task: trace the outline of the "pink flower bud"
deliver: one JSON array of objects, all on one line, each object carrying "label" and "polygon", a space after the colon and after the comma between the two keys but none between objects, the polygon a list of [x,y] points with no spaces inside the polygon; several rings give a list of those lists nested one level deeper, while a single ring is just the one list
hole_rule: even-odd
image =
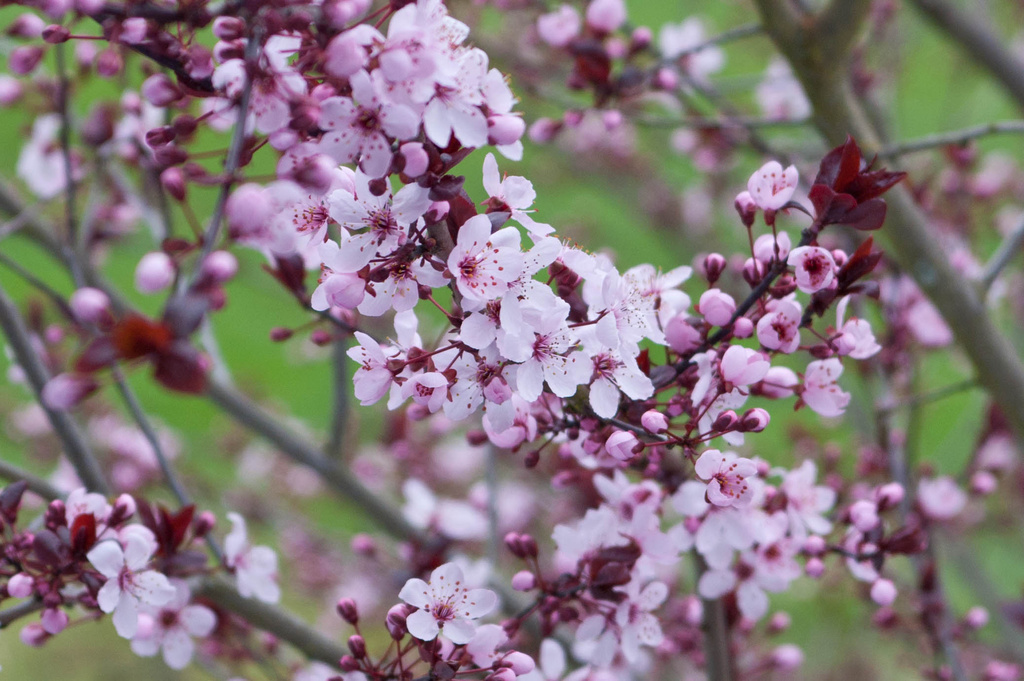
[{"label": "pink flower bud", "polygon": [[324,3],[323,7],[325,14],[328,18],[332,27],[338,29],[342,28],[358,17],[366,13],[371,5],[372,0],[333,0]]},{"label": "pink flower bud", "polygon": [[783,632],[789,628],[791,624],[791,618],[786,612],[776,612],[771,618],[769,622],[769,631],[774,634]]},{"label": "pink flower bud", "polygon": [[121,519],[128,519],[136,513],[137,509],[137,504],[133,496],[126,493],[120,494],[115,502],[112,514]]},{"label": "pink flower bud", "polygon": [[30,74],[38,65],[42,58],[45,50],[39,46],[31,45],[29,46],[20,46],[12,50],[9,57],[9,69],[13,74],[22,76]]},{"label": "pink flower bud", "polygon": [[592,0],[586,10],[586,21],[588,25],[597,30],[610,33],[618,29],[626,21],[627,15],[626,8],[623,0]]},{"label": "pink flower bud", "polygon": [[555,11],[540,16],[537,21],[537,31],[542,40],[553,47],[563,47],[579,34],[581,23],[578,12],[572,6],[563,4]]},{"label": "pink flower bud", "polygon": [[182,201],[186,198],[187,192],[187,186],[185,177],[181,168],[177,167],[169,167],[160,173],[160,180],[161,184],[171,197],[178,201]]},{"label": "pink flower bud", "polygon": [[[677,73],[671,69],[667,68],[661,68],[654,74],[653,84],[656,88],[670,92],[676,90],[679,86],[679,77]],[[752,225],[753,220],[750,221]]]},{"label": "pink flower bud", "polygon": [[135,285],[140,292],[150,294],[158,292],[170,286],[174,279],[176,271],[172,259],[165,252],[157,251],[146,254],[140,261],[135,272]]},{"label": "pink flower bud", "polygon": [[99,324],[111,320],[110,307],[110,300],[106,293],[98,289],[90,287],[84,287],[75,291],[71,296],[69,302],[70,308],[78,321],[87,324]]},{"label": "pink flower bud", "polygon": [[358,609],[355,601],[350,598],[340,598],[336,605],[336,609],[340,617],[350,624],[353,625],[357,624],[359,619]]},{"label": "pink flower bud", "polygon": [[610,131],[615,129],[621,126],[624,120],[622,113],[617,110],[607,110],[602,113],[602,121],[606,129]]},{"label": "pink flower bud", "polygon": [[734,336],[738,338],[747,338],[753,335],[754,329],[755,328],[753,323],[748,317],[738,317],[734,323],[732,328]]},{"label": "pink flower bud", "polygon": [[218,39],[226,41],[233,41],[245,37],[245,23],[242,19],[231,16],[220,16],[214,20],[212,28],[213,33]]},{"label": "pink flower bud", "polygon": [[787,644],[777,647],[773,652],[771,657],[773,665],[777,668],[789,671],[799,668],[804,663],[804,655],[801,649],[797,646],[793,644]]},{"label": "pink flower bud", "polygon": [[485,681],[515,681],[517,674],[509,668],[502,668],[485,677]]},{"label": "pink flower bud", "polygon": [[899,505],[903,499],[905,494],[903,486],[896,482],[892,482],[881,486],[876,491],[875,496],[879,511],[884,511],[895,507]]},{"label": "pink flower bud", "polygon": [[36,622],[32,622],[24,627],[20,633],[20,639],[23,644],[32,647],[40,647],[46,643],[50,636],[44,629],[42,625]]},{"label": "pink flower bud", "polygon": [[153,105],[159,107],[165,107],[177,101],[182,97],[182,93],[171,79],[166,74],[158,73],[151,76],[144,81],[141,88],[142,95]]},{"label": "pink flower bud", "polygon": [[659,434],[668,430],[669,422],[666,416],[662,413],[654,409],[645,412],[641,418],[641,423],[647,431],[655,434]]},{"label": "pink flower bud", "polygon": [[536,665],[534,661],[530,656],[518,651],[512,651],[503,658],[502,663],[512,670],[517,677],[533,671]]},{"label": "pink flower bud", "polygon": [[111,78],[116,76],[121,73],[123,66],[123,60],[119,53],[114,49],[105,49],[98,54],[95,63],[96,72],[100,77],[107,78]]},{"label": "pink flower bud", "polygon": [[1017,681],[1020,679],[1021,669],[1018,665],[997,660],[991,660],[986,666],[984,672],[984,677],[985,681]]},{"label": "pink flower bud", "polygon": [[44,385],[41,396],[44,405],[52,410],[62,411],[70,409],[98,388],[98,384],[90,376],[68,373],[64,373],[53,377]]},{"label": "pink flower bud", "polygon": [[17,102],[23,93],[23,89],[21,83],[16,79],[5,74],[0,74],[0,106],[9,106]]},{"label": "pink flower bud", "polygon": [[354,657],[358,659],[362,659],[365,658],[367,653],[365,641],[361,635],[351,635],[347,642],[348,647]]},{"label": "pink flower bud", "polygon": [[672,318],[667,324],[665,330],[666,341],[669,347],[676,352],[681,353],[685,353],[695,349],[701,344],[701,335],[699,331],[687,322],[687,318],[685,314],[679,314]]},{"label": "pink flower bud", "polygon": [[827,547],[825,540],[821,536],[815,535],[809,535],[806,539],[802,548],[803,551],[810,555],[820,555],[824,553]]},{"label": "pink flower bud", "polygon": [[717,281],[727,266],[727,262],[724,256],[719,253],[710,253],[703,259],[703,268],[705,276],[709,284],[713,286]]},{"label": "pink flower bud", "polygon": [[329,42],[324,52],[324,70],[335,77],[347,78],[361,71],[368,62],[368,54],[362,43],[364,34],[360,31],[349,30],[339,34]]},{"label": "pink flower bud", "polygon": [[202,273],[218,284],[228,281],[235,276],[238,270],[238,262],[235,256],[231,252],[220,250],[209,254],[202,264]]},{"label": "pink flower bud", "polygon": [[8,27],[5,32],[9,36],[17,38],[22,38],[35,39],[41,37],[43,31],[46,26],[45,20],[35,14],[25,13],[18,16]]},{"label": "pink flower bud", "polygon": [[816,579],[820,577],[824,574],[825,568],[823,561],[819,558],[811,558],[806,561],[805,567],[805,571],[808,576]]},{"label": "pink flower bud", "polygon": [[506,145],[515,143],[522,138],[526,130],[526,123],[521,116],[509,114],[499,114],[488,117],[488,143],[496,145]]},{"label": "pink flower bud", "polygon": [[762,408],[751,408],[741,417],[740,429],[744,432],[761,432],[766,428],[770,421],[770,416],[768,412]]},{"label": "pink flower bud", "polygon": [[871,599],[880,606],[889,606],[894,602],[897,595],[897,590],[894,584],[890,580],[882,578],[875,581],[872,585],[870,591]]},{"label": "pink flower bud", "polygon": [[702,294],[697,307],[698,311],[704,316],[708,323],[714,326],[722,326],[728,323],[736,309],[736,303],[732,296],[716,288],[712,288]]},{"label": "pink flower bud", "polygon": [[988,495],[995,491],[998,485],[997,479],[990,471],[976,471],[971,478],[971,490],[975,493],[981,495]]},{"label": "pink flower bud", "polygon": [[388,612],[386,616],[386,626],[392,638],[396,640],[402,639],[408,631],[406,620],[410,612],[409,607],[404,604],[399,604],[392,607]]},{"label": "pink flower bud", "polygon": [[58,634],[66,628],[69,622],[68,614],[64,610],[55,608],[46,608],[41,615],[41,625],[46,632],[52,635]]},{"label": "pink flower bud", "polygon": [[648,26],[641,26],[634,29],[631,36],[631,45],[632,49],[642,49],[650,45],[653,39],[653,32]]},{"label": "pink flower bud", "polygon": [[640,443],[636,436],[627,431],[616,431],[609,437],[605,443],[605,449],[608,454],[621,461],[627,461],[633,458],[634,454],[634,450]]},{"label": "pink flower bud", "polygon": [[376,541],[369,535],[360,533],[353,536],[350,545],[351,550],[358,555],[367,556],[373,556],[376,552]]},{"label": "pink flower bud", "polygon": [[436,201],[430,205],[423,218],[429,223],[435,223],[444,220],[448,215],[450,208],[450,204],[446,201]]},{"label": "pink flower bud", "polygon": [[875,503],[864,500],[860,500],[851,505],[849,509],[849,514],[851,522],[859,531],[866,533],[876,528],[879,524],[880,520],[877,514],[877,508]]},{"label": "pink flower bud", "polygon": [[741,221],[745,227],[750,228],[754,223],[757,211],[757,205],[748,191],[743,191],[737,195],[734,201],[734,206],[741,219]]},{"label": "pink flower bud", "polygon": [[967,626],[972,629],[979,629],[987,625],[989,618],[988,610],[980,606],[975,606],[968,610],[964,617],[964,621]]},{"label": "pink flower bud", "polygon": [[511,585],[514,590],[525,592],[533,590],[536,586],[536,578],[534,574],[527,570],[523,570],[516,573],[511,580]]},{"label": "pink flower bud", "polygon": [[549,118],[538,118],[528,129],[528,135],[531,141],[538,144],[543,144],[551,141],[559,131],[561,127],[561,123]]},{"label": "pink flower bud", "polygon": [[70,30],[60,25],[53,24],[45,27],[41,36],[46,43],[53,44],[65,43],[70,37]]},{"label": "pink flower bud", "polygon": [[18,573],[10,578],[7,585],[7,589],[10,596],[16,598],[26,598],[31,596],[34,591],[34,579],[25,573]]},{"label": "pink flower bud", "polygon": [[423,147],[422,143],[416,142],[408,142],[401,145],[399,152],[403,158],[405,163],[403,173],[408,176],[414,178],[421,176],[426,172],[429,164],[429,156]]}]

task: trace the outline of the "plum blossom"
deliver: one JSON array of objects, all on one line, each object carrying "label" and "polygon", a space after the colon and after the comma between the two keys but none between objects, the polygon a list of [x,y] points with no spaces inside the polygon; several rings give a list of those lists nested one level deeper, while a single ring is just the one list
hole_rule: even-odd
[{"label": "plum blossom", "polygon": [[387,393],[394,379],[394,375],[387,365],[389,359],[385,354],[381,345],[367,334],[358,331],[354,334],[359,344],[351,348],[347,352],[348,356],[360,364],[354,376],[355,397],[365,406],[375,403]]},{"label": "plum blossom", "polygon": [[414,578],[407,581],[398,596],[418,610],[407,617],[407,624],[410,634],[421,640],[431,641],[441,632],[455,644],[465,644],[471,640],[476,630],[475,620],[490,613],[498,603],[496,593],[486,589],[468,589],[465,585],[465,579],[462,569],[453,563],[445,563],[432,572],[429,581]]},{"label": "plum blossom", "polygon": [[277,556],[273,550],[266,546],[253,546],[249,543],[245,519],[237,513],[230,513],[226,515],[233,525],[232,529],[225,539],[224,546],[225,563],[234,570],[239,594],[246,598],[254,597],[267,603],[276,603],[280,597],[280,588],[278,584]]},{"label": "plum blossom", "polygon": [[791,251],[787,261],[790,266],[794,267],[797,286],[802,292],[810,294],[828,287],[833,281],[836,268],[836,264],[831,253],[826,249],[814,246],[802,246]]},{"label": "plum blossom", "polygon": [[186,667],[193,657],[195,646],[192,637],[203,638],[211,634],[216,625],[216,617],[213,611],[202,605],[189,605],[191,595],[187,583],[174,579],[171,583],[175,591],[174,597],[162,607],[145,607],[140,615],[139,631],[130,644],[133,652],[144,657],[154,656],[162,649],[164,662],[172,669],[180,670]]},{"label": "plum blossom", "polygon": [[563,47],[579,34],[581,26],[581,21],[578,11],[572,6],[564,4],[554,11],[541,15],[537,20],[537,30],[542,40],[554,47]]},{"label": "plum blossom", "polygon": [[843,413],[851,398],[850,394],[841,390],[836,383],[843,370],[841,361],[837,357],[811,362],[808,366],[804,376],[804,386],[801,395],[803,401],[806,405],[819,414],[826,417],[835,417]]},{"label": "plum blossom", "polygon": [[664,637],[658,619],[651,612],[663,604],[668,595],[668,587],[662,582],[651,582],[641,590],[636,578],[623,588],[627,597],[618,607],[615,614],[615,619],[620,628],[620,642],[623,654],[628,661],[633,662],[639,659],[641,645],[654,647],[660,645]]},{"label": "plum blossom", "polygon": [[932,479],[925,478],[920,480],[918,487],[917,501],[923,513],[930,519],[942,521],[948,520],[959,514],[965,506],[967,501],[967,495],[950,476],[940,476]]},{"label": "plum blossom", "polygon": [[[680,65],[690,77],[699,82],[707,82],[709,76],[723,68],[725,61],[725,54],[717,45],[707,45],[707,35],[703,24],[699,18],[691,17],[678,24],[665,24],[661,29],[659,35],[659,45],[662,56],[667,60],[680,60]],[[692,51],[696,46],[703,46],[702,50]]]},{"label": "plum blossom", "polygon": [[589,397],[591,405],[597,415],[607,419],[616,415],[619,405],[620,391],[636,401],[652,396],[654,389],[652,382],[639,368],[634,358],[613,350],[605,350],[591,355],[593,370]]},{"label": "plum blossom", "polygon": [[757,475],[757,466],[751,459],[743,458],[731,452],[722,453],[718,450],[708,449],[695,462],[695,471],[698,477],[708,482],[706,494],[709,502],[717,506],[741,506],[750,504],[754,499],[755,489],[747,479]]},{"label": "plum blossom", "polygon": [[550,225],[536,222],[529,214],[536,197],[536,193],[531,182],[523,177],[513,176],[501,179],[494,155],[489,153],[485,158],[483,166],[483,185],[491,200],[491,204],[499,210],[508,210],[512,219],[523,225],[533,238],[545,236],[555,231]]},{"label": "plum blossom", "polygon": [[769,362],[764,359],[760,352],[737,345],[732,345],[725,351],[720,362],[720,375],[724,381],[738,388],[747,386],[762,380],[770,368]]},{"label": "plum blossom", "polygon": [[757,323],[757,337],[762,346],[768,349],[788,354],[794,352],[799,348],[800,336],[799,330],[802,314],[800,307],[795,301],[788,299],[770,301],[767,307],[768,311]]},{"label": "plum blossom", "polygon": [[147,567],[156,547],[155,541],[146,539],[141,533],[134,533],[127,536],[124,546],[117,540],[105,540],[98,543],[87,555],[88,560],[107,580],[97,595],[97,603],[104,613],[113,613],[112,619],[118,634],[127,639],[133,638],[138,630],[140,605],[161,606],[166,604],[175,596],[175,590],[165,575]]},{"label": "plum blossom", "polygon": [[839,331],[833,342],[839,355],[847,355],[855,359],[867,359],[881,350],[881,346],[877,343],[869,322],[863,319],[852,318],[844,323],[843,318],[850,300],[850,296],[845,296],[837,306],[837,324]]},{"label": "plum blossom", "polygon": [[748,181],[748,192],[755,205],[765,211],[777,211],[787,204],[795,192],[798,181],[798,170],[791,165],[784,169],[777,161],[769,161],[753,174]]},{"label": "plum blossom", "polygon": [[800,466],[785,473],[780,488],[786,494],[787,504],[786,511],[790,520],[790,533],[796,537],[806,537],[808,531],[817,534],[826,534],[831,531],[832,524],[824,515],[836,503],[836,491],[827,486],[815,485],[817,474],[817,466],[812,460],[805,460]]},{"label": "plum blossom", "polygon": [[698,311],[704,316],[708,323],[714,326],[723,326],[729,323],[736,309],[736,303],[732,296],[716,288],[711,288],[702,295],[697,306]]},{"label": "plum blossom", "polygon": [[519,250],[520,234],[514,227],[507,227],[491,235],[491,223],[486,215],[477,215],[466,221],[459,230],[457,241],[447,261],[448,268],[455,280],[461,294],[472,300],[485,301],[499,297],[519,275],[523,267],[522,256]]},{"label": "plum blossom", "polygon": [[760,109],[766,117],[778,120],[800,120],[810,116],[811,106],[798,80],[794,77],[788,63],[784,59],[775,58],[769,64],[761,81],[755,89],[755,98]]}]

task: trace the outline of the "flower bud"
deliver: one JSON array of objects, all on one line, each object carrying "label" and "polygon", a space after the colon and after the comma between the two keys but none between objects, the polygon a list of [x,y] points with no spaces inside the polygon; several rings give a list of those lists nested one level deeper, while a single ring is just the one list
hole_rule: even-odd
[{"label": "flower bud", "polygon": [[141,93],[150,103],[157,107],[165,107],[177,101],[182,98],[183,94],[174,82],[165,73],[158,73],[151,76],[144,81],[141,87]]},{"label": "flower bud", "polygon": [[110,300],[106,293],[98,289],[90,287],[84,287],[75,291],[70,297],[69,305],[78,322],[88,324],[101,324],[111,320],[110,307]]},{"label": "flower bud", "polygon": [[985,626],[989,620],[989,612],[984,608],[976,605],[968,610],[964,617],[964,621],[965,625],[972,629],[979,629]]},{"label": "flower bud", "polygon": [[825,567],[823,561],[819,558],[811,558],[805,562],[805,571],[808,576],[815,579],[821,577],[824,573]]},{"label": "flower bud", "polygon": [[163,187],[175,200],[182,201],[186,198],[187,192],[186,180],[182,169],[178,167],[170,167],[161,172],[160,177],[160,182]]},{"label": "flower bud", "polygon": [[16,598],[28,598],[34,593],[34,579],[21,571],[10,578],[7,585],[7,590],[10,596]]},{"label": "flower bud", "polygon": [[56,608],[46,608],[41,615],[41,624],[43,628],[48,634],[55,635],[63,631],[67,626],[69,622],[68,614],[64,610]]},{"label": "flower bud", "polygon": [[365,658],[367,653],[365,641],[361,635],[351,635],[347,642],[348,647],[354,657],[358,659],[362,659]]},{"label": "flower bud", "polygon": [[242,19],[231,16],[219,16],[213,21],[212,32],[219,40],[230,41],[240,39],[245,37],[245,23]]},{"label": "flower bud", "polygon": [[741,419],[740,428],[741,432],[760,432],[764,430],[770,421],[770,416],[768,412],[762,408],[752,408],[745,413]]},{"label": "flower bud", "polygon": [[120,74],[123,68],[123,60],[120,54],[114,49],[105,49],[98,54],[95,63],[96,72],[100,77],[107,78],[111,78]]},{"label": "flower bud", "polygon": [[98,388],[97,382],[89,376],[69,373],[63,373],[53,377],[44,385],[41,394],[41,398],[44,405],[49,408],[58,411],[65,411],[73,407]]},{"label": "flower bud", "polygon": [[354,600],[350,598],[340,598],[336,605],[336,609],[340,617],[348,623],[355,626],[359,620],[359,616],[357,606]]},{"label": "flower bud", "polygon": [[24,13],[13,20],[5,31],[6,35],[16,38],[22,38],[35,39],[41,37],[46,25],[44,20],[36,14]]},{"label": "flower bud", "polygon": [[899,483],[891,482],[879,487],[876,492],[876,500],[879,511],[884,511],[895,507],[900,504],[903,499],[905,494],[904,489]]},{"label": "flower bud", "polygon": [[276,342],[281,342],[290,338],[293,334],[293,330],[283,327],[275,327],[271,329],[269,336],[271,341]]},{"label": "flower bud", "polygon": [[671,69],[667,68],[659,68],[655,74],[653,80],[653,84],[655,88],[667,91],[675,91],[679,86],[679,77],[677,73]]},{"label": "flower bud", "polygon": [[133,496],[126,493],[119,495],[114,504],[108,524],[112,525],[117,524],[115,520],[119,522],[127,519],[133,516],[137,510],[137,504]]},{"label": "flower bud", "polygon": [[708,323],[714,326],[722,326],[728,323],[736,309],[735,300],[728,294],[716,288],[712,288],[705,292],[701,297],[697,307],[698,311],[704,316]]},{"label": "flower bud", "polygon": [[737,195],[734,202],[734,206],[744,226],[748,228],[752,227],[757,213],[757,206],[752,196],[749,191],[743,191]]},{"label": "flower bud", "polygon": [[666,325],[665,334],[668,345],[674,352],[685,353],[698,348],[702,339],[700,332],[689,323],[685,314],[680,314],[671,318]]},{"label": "flower bud", "polygon": [[211,511],[202,511],[193,523],[193,529],[197,537],[204,537],[216,526],[216,517]]},{"label": "flower bud", "polygon": [[32,622],[24,627],[20,633],[20,639],[23,644],[32,647],[40,647],[46,643],[50,636],[44,629],[40,623]]},{"label": "flower bud", "polygon": [[872,585],[870,591],[871,599],[880,606],[889,606],[894,602],[897,595],[897,591],[895,586],[890,580],[882,578],[875,581]]},{"label": "flower bud", "polygon": [[351,655],[346,654],[340,658],[339,665],[343,672],[353,672],[359,670],[361,666],[358,660]]},{"label": "flower bud", "polygon": [[536,665],[534,661],[530,656],[518,651],[512,651],[505,656],[502,661],[502,665],[511,669],[517,677],[528,673],[534,670]]},{"label": "flower bud", "polygon": [[990,471],[976,471],[971,478],[971,488],[974,493],[981,495],[988,495],[995,491],[998,485],[997,479]]},{"label": "flower bud", "polygon": [[648,432],[655,434],[659,434],[668,430],[669,423],[667,417],[656,409],[652,409],[645,412],[641,417],[641,423]]},{"label": "flower bud", "polygon": [[400,640],[407,634],[407,626],[406,622],[409,612],[409,608],[404,604],[399,604],[392,607],[388,612],[386,616],[386,626],[391,636],[394,640]]},{"label": "flower bud", "polygon": [[42,47],[35,45],[29,46],[20,46],[12,50],[9,57],[9,69],[13,74],[21,76],[28,75],[37,67],[43,56],[44,52]]},{"label": "flower bud", "polygon": [[436,201],[430,205],[424,216],[425,221],[429,224],[440,222],[447,217],[450,209],[450,205],[448,201]]},{"label": "flower bud", "polygon": [[429,164],[429,155],[425,150],[422,143],[416,142],[408,142],[401,145],[399,152],[404,161],[404,166],[403,173],[409,177],[414,178],[420,177],[427,171]]},{"label": "flower bud", "polygon": [[533,590],[537,584],[535,575],[531,572],[527,570],[523,570],[516,573],[511,580],[511,585],[514,590],[525,592]]},{"label": "flower bud", "polygon": [[515,681],[517,674],[509,668],[501,668],[485,677],[485,681]]},{"label": "flower bud", "polygon": [[734,323],[732,329],[734,336],[741,339],[750,337],[753,333],[755,328],[753,323],[748,317],[738,317]]},{"label": "flower bud", "polygon": [[359,555],[371,557],[376,553],[376,541],[369,535],[360,533],[353,536],[350,542],[350,547],[353,552]]},{"label": "flower bud", "polygon": [[527,133],[531,141],[538,144],[543,144],[549,142],[554,139],[561,127],[561,123],[549,118],[539,118],[529,127]]},{"label": "flower bud", "polygon": [[724,256],[718,253],[710,253],[704,259],[703,266],[705,277],[710,285],[714,285],[720,277],[728,264]]},{"label": "flower bud", "polygon": [[791,617],[786,613],[781,611],[774,614],[769,621],[769,632],[773,634],[781,633],[787,630],[791,624]]},{"label": "flower bud", "polygon": [[587,8],[585,16],[587,24],[596,30],[608,33],[615,31],[626,21],[627,15],[626,8],[623,0],[591,0]]},{"label": "flower bud", "polygon": [[508,114],[493,115],[488,118],[488,143],[499,146],[513,144],[521,139],[526,131],[526,125],[524,119],[520,116]]},{"label": "flower bud", "polygon": [[880,520],[877,514],[877,508],[875,503],[864,500],[860,500],[851,505],[848,511],[852,525],[860,531],[866,533],[876,528],[879,524]]},{"label": "flower bud", "polygon": [[140,292],[150,294],[158,292],[171,285],[174,279],[176,270],[172,259],[165,253],[157,251],[146,254],[140,261],[135,272],[135,281],[136,287]]},{"label": "flower bud", "polygon": [[53,24],[47,26],[44,28],[41,36],[46,43],[53,44],[65,43],[70,37],[70,30],[60,25]]},{"label": "flower bud", "polygon": [[220,250],[210,253],[202,263],[202,273],[208,277],[215,283],[219,284],[224,283],[234,277],[238,269],[238,262],[235,256],[231,252]]},{"label": "flower bud", "polygon": [[804,655],[801,649],[797,646],[793,644],[785,644],[777,648],[772,652],[771,659],[774,668],[790,671],[798,668],[804,663]]},{"label": "flower bud", "polygon": [[725,410],[714,420],[712,427],[713,430],[719,432],[727,432],[732,430],[739,425],[740,420],[737,414],[732,410]]},{"label": "flower bud", "polygon": [[627,461],[633,458],[636,448],[642,445],[635,435],[627,431],[616,431],[609,437],[605,443],[605,451],[613,457],[621,461]]}]

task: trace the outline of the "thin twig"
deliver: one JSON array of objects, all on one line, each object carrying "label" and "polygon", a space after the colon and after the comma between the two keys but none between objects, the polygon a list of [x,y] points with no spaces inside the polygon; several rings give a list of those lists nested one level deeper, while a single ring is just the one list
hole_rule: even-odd
[{"label": "thin twig", "polygon": [[937,148],[950,145],[962,145],[972,140],[987,136],[999,134],[1024,134],[1024,120],[1009,120],[988,123],[948,132],[935,134],[886,146],[879,151],[878,156],[884,159],[893,159],[903,155]]},{"label": "thin twig", "polygon": [[65,214],[67,237],[64,246],[66,258],[76,283],[83,279],[77,256],[79,240],[76,206],[76,187],[73,175],[73,166],[71,148],[71,125],[69,103],[70,84],[67,77],[64,51],[65,43],[55,45],[58,81],[58,109],[61,120],[60,139],[65,177]]},{"label": "thin twig", "polygon": [[336,338],[332,344],[332,355],[331,360],[333,367],[332,377],[333,401],[328,441],[325,451],[326,456],[333,459],[339,460],[343,458],[346,432],[349,414],[349,393],[352,384],[349,376],[348,365],[352,361],[347,354],[348,343],[346,338]]},{"label": "thin twig", "polygon": [[48,501],[64,497],[66,495],[46,480],[15,465],[0,459],[0,477],[4,478],[13,482],[19,481],[23,481],[27,483],[28,489]]},{"label": "thin twig", "polygon": [[43,402],[42,395],[43,388],[50,378],[48,371],[32,345],[28,331],[17,308],[0,284],[0,326],[3,330],[16,360],[24,372],[29,385],[48,418],[54,430],[63,443],[65,452],[82,482],[92,491],[107,495],[109,488],[87,441],[75,421],[65,412],[52,409]]},{"label": "thin twig", "polygon": [[19,604],[0,612],[0,629],[5,628],[19,619],[43,609],[45,605],[41,599],[34,599]]},{"label": "thin twig", "polygon": [[877,414],[886,415],[911,406],[915,407],[938,401],[971,389],[980,387],[976,379],[971,378],[935,390],[910,397],[899,401],[881,405],[877,409]]},{"label": "thin twig", "polygon": [[271,633],[294,646],[308,657],[336,667],[340,658],[349,653],[345,646],[323,635],[283,609],[254,599],[242,597],[232,585],[222,578],[212,578],[203,582],[195,594],[208,599],[220,607],[241,617],[252,626]]},{"label": "thin twig", "polygon": [[368,517],[394,536],[407,540],[426,543],[426,537],[406,521],[400,511],[365,487],[338,463],[325,457],[318,449],[295,434],[238,391],[210,379],[207,385],[207,396],[222,409],[242,425],[267,439],[289,458],[314,470],[333,489],[343,498],[348,500],[366,512]]},{"label": "thin twig", "polygon": [[742,116],[714,118],[691,116],[677,118],[639,115],[631,118],[632,122],[646,127],[659,128],[691,128],[700,130],[731,129],[740,129],[746,131],[752,129],[780,127],[800,127],[808,125],[811,121],[806,119],[764,118]]},{"label": "thin twig", "polygon": [[687,57],[705,50],[711,47],[720,45],[747,37],[762,34],[764,29],[759,23],[748,23],[724,31],[707,39],[700,43],[681,51],[670,60],[665,61],[673,62],[681,58]]},{"label": "thin twig", "polygon": [[1002,242],[985,266],[982,275],[979,285],[982,292],[987,292],[1002,271],[1015,256],[1019,254],[1024,243],[1024,218],[1020,223]]}]

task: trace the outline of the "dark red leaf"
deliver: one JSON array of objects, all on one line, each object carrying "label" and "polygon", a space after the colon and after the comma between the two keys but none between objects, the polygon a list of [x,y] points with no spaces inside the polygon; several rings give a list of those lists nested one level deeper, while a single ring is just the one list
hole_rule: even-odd
[{"label": "dark red leaf", "polygon": [[301,255],[293,254],[288,256],[275,256],[275,269],[264,265],[264,269],[270,273],[289,291],[301,299],[305,299],[306,293],[305,281],[306,271]]},{"label": "dark red leaf", "polygon": [[96,525],[95,516],[90,513],[80,513],[75,519],[70,529],[70,533],[72,540],[72,551],[77,555],[83,555],[90,550],[96,541]]},{"label": "dark red leaf", "polygon": [[171,332],[163,325],[136,314],[130,314],[115,325],[112,334],[112,341],[119,357],[126,359],[134,359],[165,350],[171,344]]},{"label": "dark red leaf", "polygon": [[873,271],[882,256],[880,251],[872,252],[873,238],[868,237],[849,258],[840,269],[836,276],[840,289],[845,289],[864,276]]},{"label": "dark red leaf", "polygon": [[906,177],[907,172],[891,172],[884,170],[862,172],[846,187],[844,191],[854,196],[860,203],[880,196]]},{"label": "dark red leaf", "polygon": [[883,199],[875,198],[860,203],[842,218],[834,223],[852,227],[861,231],[872,231],[878,229],[883,225],[886,213],[886,204]]},{"label": "dark red leaf", "polygon": [[117,351],[111,338],[104,337],[93,340],[76,360],[74,366],[75,371],[82,373],[90,373],[109,366],[117,360]]},{"label": "dark red leaf", "polygon": [[22,497],[27,488],[27,481],[21,480],[8,485],[0,494],[0,512],[10,524],[14,524],[17,518],[18,512]]},{"label": "dark red leaf", "polygon": [[447,222],[450,233],[454,241],[458,228],[468,220],[477,214],[477,207],[464,190],[448,201],[449,205],[449,211],[447,217]]},{"label": "dark red leaf", "polygon": [[169,351],[160,353],[155,360],[155,367],[154,378],[160,383],[171,390],[191,394],[201,394],[206,388],[206,371],[199,352],[184,341],[177,341]]},{"label": "dark red leaf", "polygon": [[44,529],[37,533],[33,539],[33,551],[37,559],[43,563],[55,567],[59,567],[64,561],[65,549],[60,539],[54,532]]}]

